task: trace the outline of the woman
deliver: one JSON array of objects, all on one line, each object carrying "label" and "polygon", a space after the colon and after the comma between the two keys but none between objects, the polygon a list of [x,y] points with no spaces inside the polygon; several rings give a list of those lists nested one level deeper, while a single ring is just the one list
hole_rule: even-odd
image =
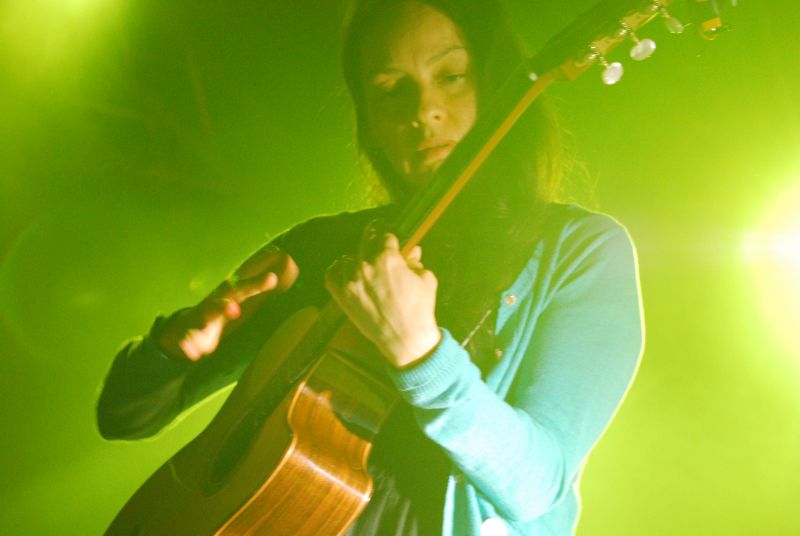
[{"label": "woman", "polygon": [[456,534],[572,534],[578,515],[578,477],[586,457],[615,412],[635,372],[642,347],[639,292],[633,250],[625,230],[611,218],[552,201],[558,176],[557,135],[545,111],[537,106],[483,170],[479,181],[425,243],[425,266],[419,247],[404,259],[396,237],[370,222],[377,218],[390,222],[407,198],[426,184],[472,127],[481,109],[523,57],[494,3],[434,0],[373,0],[359,3],[348,22],[344,46],[344,74],[355,103],[360,146],[396,203],[387,207],[315,219],[297,226],[254,255],[202,303],[156,321],[149,334],[128,344],[114,360],[98,405],[98,423],[105,438],[135,438],[153,434],[194,403],[239,376],[278,321],[302,306],[323,303],[331,294],[352,321],[379,349],[403,401],[376,439],[370,469],[377,483],[374,497],[348,534]]}]

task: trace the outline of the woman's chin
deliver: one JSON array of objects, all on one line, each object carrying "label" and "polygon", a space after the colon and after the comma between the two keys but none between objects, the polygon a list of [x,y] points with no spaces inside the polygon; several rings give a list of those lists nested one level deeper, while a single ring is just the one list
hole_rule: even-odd
[{"label": "woman's chin", "polygon": [[426,169],[411,173],[405,175],[404,179],[408,185],[412,187],[415,190],[423,187],[429,183],[433,177],[436,169]]}]

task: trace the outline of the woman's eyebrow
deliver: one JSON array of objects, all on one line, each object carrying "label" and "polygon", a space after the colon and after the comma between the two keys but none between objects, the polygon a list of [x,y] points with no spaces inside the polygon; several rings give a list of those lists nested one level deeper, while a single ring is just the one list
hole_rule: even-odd
[{"label": "woman's eyebrow", "polygon": [[[462,51],[466,52],[466,48],[462,45],[459,44],[455,45],[449,46],[437,52],[425,62],[429,66],[439,61],[453,52]],[[368,73],[366,77],[367,79],[371,80],[378,76],[385,75],[401,74],[403,71],[390,65],[375,68]]]},{"label": "woman's eyebrow", "polygon": [[458,51],[462,51],[466,52],[466,48],[462,45],[459,44],[446,47],[432,56],[426,63],[430,65],[440,60],[453,52]]},{"label": "woman's eyebrow", "polygon": [[400,69],[389,66],[375,69],[370,72],[367,77],[369,79],[373,79],[379,76],[385,75],[399,74],[403,72]]}]

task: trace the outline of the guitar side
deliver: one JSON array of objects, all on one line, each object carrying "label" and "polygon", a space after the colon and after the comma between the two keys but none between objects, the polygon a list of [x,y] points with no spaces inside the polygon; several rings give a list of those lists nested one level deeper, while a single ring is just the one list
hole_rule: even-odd
[{"label": "guitar side", "polygon": [[343,356],[369,347],[348,324],[342,328],[313,368],[268,415],[262,417],[256,409],[264,386],[319,317],[317,310],[307,308],[290,318],[264,346],[209,426],[153,474],[126,504],[105,533],[110,536],[155,535],[325,535],[341,535],[367,505],[373,486],[366,468],[371,440],[390,411],[395,398],[393,391]]}]

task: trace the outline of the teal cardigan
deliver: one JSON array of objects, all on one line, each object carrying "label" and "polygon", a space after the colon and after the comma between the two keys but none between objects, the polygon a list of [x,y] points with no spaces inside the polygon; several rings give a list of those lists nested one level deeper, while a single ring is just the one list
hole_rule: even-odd
[{"label": "teal cardigan", "polygon": [[588,454],[603,433],[622,400],[638,367],[643,345],[643,323],[635,253],[626,230],[612,218],[573,206],[565,206],[556,223],[551,221],[526,267],[500,299],[496,328],[499,362],[484,382],[476,365],[445,329],[442,343],[428,359],[412,369],[390,373],[402,396],[415,408],[415,415],[425,434],[445,449],[454,465],[447,489],[444,516],[444,535],[572,535],[579,511],[578,479]]},{"label": "teal cardigan", "polygon": [[[611,420],[635,373],[642,351],[643,329],[635,252],[626,230],[612,218],[572,205],[556,205],[528,263],[500,300],[495,329],[498,361],[484,381],[467,353],[444,328],[442,342],[428,359],[413,368],[389,373],[402,396],[411,405],[423,433],[443,448],[454,464],[446,490],[443,517],[443,536],[571,535],[579,514],[578,478],[586,457]],[[108,439],[132,439],[154,435],[190,406],[237,379],[258,351],[265,335],[286,315],[324,295],[321,281],[301,280],[284,301],[276,301],[265,318],[256,317],[225,340],[215,354],[197,363],[177,362],[162,355],[154,343],[164,319],[159,317],[147,337],[132,340],[115,357],[98,402],[98,424],[101,434]],[[348,216],[314,219],[302,225],[302,233],[291,231],[274,241],[289,250],[307,273],[321,273],[338,251],[304,251],[303,236],[316,236],[320,245],[356,244],[364,225],[376,213],[368,211]]]}]

